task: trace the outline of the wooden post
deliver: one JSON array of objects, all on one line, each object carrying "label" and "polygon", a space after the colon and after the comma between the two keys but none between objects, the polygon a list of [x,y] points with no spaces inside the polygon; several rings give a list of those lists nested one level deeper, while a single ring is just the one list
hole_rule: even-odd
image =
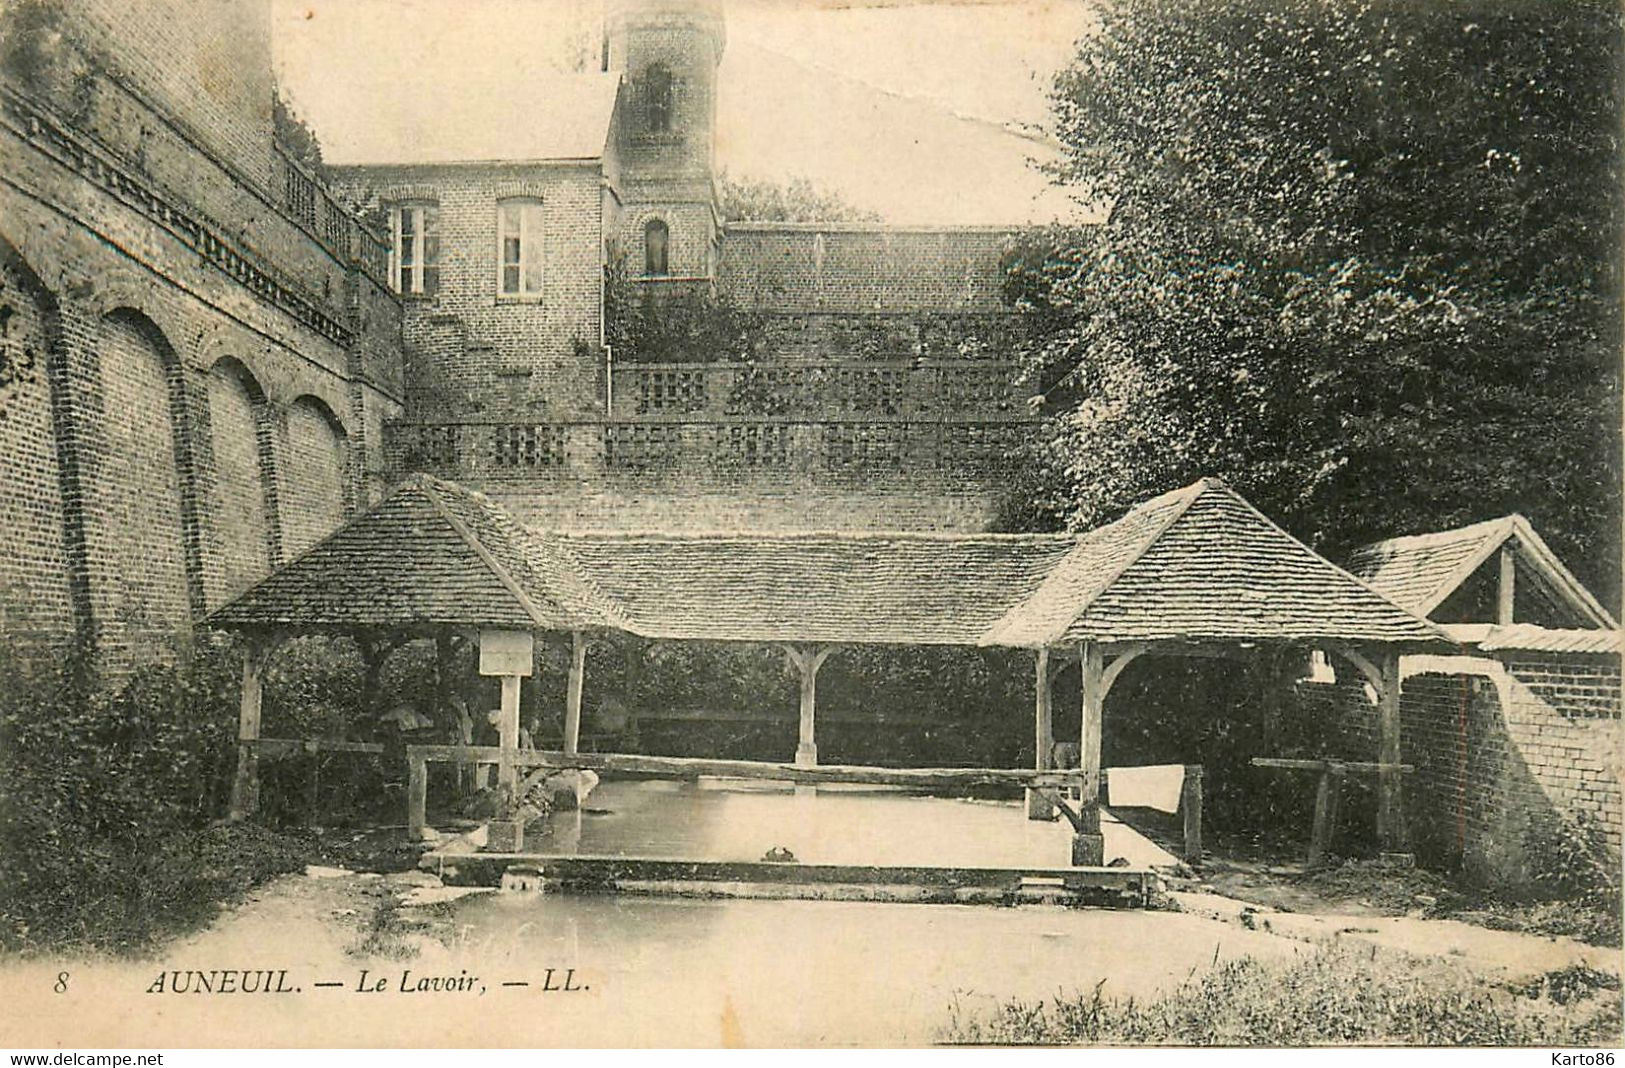
[{"label": "wooden post", "polygon": [[[1051,766],[1054,743],[1052,705],[1052,693],[1049,649],[1045,647],[1036,650],[1035,697],[1035,770],[1044,771]],[[1059,817],[1052,796],[1042,791],[1028,787],[1025,793],[1027,818],[1031,820],[1053,821]]]},{"label": "wooden post", "polygon": [[499,764],[499,787],[507,792],[516,785],[516,768],[512,757],[517,753],[519,742],[519,715],[521,675],[503,675],[501,679],[501,707],[499,723],[499,746],[503,754]]},{"label": "wooden post", "polygon": [[1258,651],[1255,663],[1254,685],[1259,703],[1263,752],[1271,753],[1280,752],[1280,726],[1282,699],[1281,687],[1285,676],[1285,654],[1283,650],[1266,648]]},{"label": "wooden post", "polygon": [[413,840],[421,839],[426,823],[427,764],[423,757],[408,754],[407,817],[407,829],[409,837]]},{"label": "wooden post", "polygon": [[1316,797],[1307,862],[1309,867],[1316,867],[1323,863],[1335,834],[1340,804],[1341,790],[1345,770],[1340,764],[1328,763],[1318,777]]},{"label": "wooden post", "polygon": [[1378,688],[1378,762],[1381,766],[1378,773],[1379,801],[1377,825],[1379,842],[1384,853],[1394,855],[1391,859],[1402,860],[1408,853],[1408,837],[1402,795],[1400,702],[1401,684],[1398,653],[1384,653],[1379,666],[1381,684]]},{"label": "wooden post", "polygon": [[584,662],[587,646],[585,636],[576,630],[572,635],[572,656],[567,688],[567,703],[565,712],[563,745],[565,753],[574,755],[578,752],[584,675]]},{"label": "wooden post", "polygon": [[1184,861],[1193,864],[1199,863],[1202,856],[1202,817],[1204,768],[1200,765],[1187,765],[1184,769],[1180,806],[1183,815]]},{"label": "wooden post", "polygon": [[251,743],[260,737],[263,688],[262,673],[271,648],[270,644],[249,638],[244,646],[239,719],[239,739],[238,764],[228,816],[231,821],[242,821],[255,813],[259,806],[258,752]]},{"label": "wooden post", "polygon": [[1516,571],[1515,552],[1510,544],[1504,544],[1499,553],[1499,576],[1497,621],[1499,625],[1506,626],[1514,622],[1515,609]]},{"label": "wooden post", "polygon": [[786,655],[799,672],[801,681],[798,743],[795,755],[795,765],[803,767],[816,766],[818,762],[815,735],[816,679],[819,668],[834,647],[825,647],[814,652],[791,646],[785,646]]},{"label": "wooden post", "polygon": [[1104,862],[1103,838],[1099,826],[1099,807],[1102,717],[1105,691],[1102,650],[1097,642],[1085,640],[1080,647],[1081,679],[1081,710],[1080,748],[1081,793],[1079,803],[1080,824],[1075,830],[1072,851],[1072,863],[1077,866],[1101,866]]}]

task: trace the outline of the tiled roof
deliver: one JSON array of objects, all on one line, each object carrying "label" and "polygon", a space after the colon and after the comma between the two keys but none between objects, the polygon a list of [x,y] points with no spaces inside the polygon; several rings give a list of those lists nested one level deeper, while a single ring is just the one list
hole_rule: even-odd
[{"label": "tiled roof", "polygon": [[1348,570],[1397,603],[1421,614],[1428,613],[1465,580],[1478,563],[1511,533],[1512,517],[1504,517],[1452,530],[1397,538],[1365,546],[1355,551],[1348,560]]},{"label": "tiled roof", "polygon": [[1285,533],[1223,482],[1207,479],[1140,505],[1121,519],[1087,535],[1030,600],[1016,607],[983,638],[983,644],[1039,645],[1082,640],[1328,640],[1406,642],[1441,640],[1437,628],[1396,605]]},{"label": "tiled roof", "polygon": [[576,615],[572,588],[557,589],[545,571],[531,563],[529,538],[493,503],[453,484],[417,475],[383,501],[209,616],[207,622],[225,628],[284,626],[310,628],[398,627],[419,624],[478,625],[519,629],[552,628],[598,623],[598,619]]},{"label": "tiled roof", "polygon": [[1476,642],[1483,651],[1501,650],[1563,653],[1618,654],[1622,649],[1621,632],[1617,629],[1551,629],[1529,624],[1513,624],[1505,626],[1493,626]]},{"label": "tiled roof", "polygon": [[825,533],[738,535],[585,534],[554,535],[575,555],[588,579],[624,612],[630,630],[651,637],[721,640],[942,644],[972,644],[1009,606],[1036,589],[1049,569],[1072,549],[1076,538],[1064,535],[946,535]]},{"label": "tiled roof", "polygon": [[1082,640],[1175,639],[1425,641],[1443,637],[1432,625],[1395,606],[1281,531],[1226,485],[1210,479],[1147,502],[1114,523],[1082,535],[938,535],[913,533],[653,534],[528,532],[486,497],[426,476],[415,476],[381,504],[209,617],[219,627],[345,628],[445,624],[531,629],[611,628],[663,639],[1037,646]]},{"label": "tiled roof", "polygon": [[1583,619],[1589,619],[1601,627],[1617,629],[1618,623],[1572,574],[1523,516],[1515,514],[1454,529],[1396,538],[1364,546],[1350,555],[1348,569],[1387,597],[1420,615],[1429,615],[1477,571],[1492,554],[1509,542],[1517,547],[1520,566],[1532,567],[1545,584]]}]

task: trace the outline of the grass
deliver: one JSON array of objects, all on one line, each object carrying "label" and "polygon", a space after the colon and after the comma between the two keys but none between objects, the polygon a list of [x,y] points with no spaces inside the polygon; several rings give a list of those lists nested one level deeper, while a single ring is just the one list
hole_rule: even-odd
[{"label": "grass", "polygon": [[1330,947],[1287,961],[1264,962],[1249,957],[1227,962],[1157,998],[1141,1001],[1107,998],[1099,985],[1089,993],[1038,1003],[1009,1002],[989,1012],[971,1012],[956,1004],[939,1038],[948,1043],[1073,1045],[1300,1046],[1361,1044],[1435,1046],[1578,1046],[1619,1043],[1622,1025],[1618,977],[1585,969],[1566,969],[1518,989],[1492,983],[1446,961],[1414,961],[1347,947]]},{"label": "grass", "polygon": [[147,842],[85,841],[70,849],[66,843],[41,844],[22,867],[16,855],[0,857],[0,949],[25,954],[97,951],[130,957],[150,954],[169,941],[207,926],[224,906],[279,874],[301,870],[310,863],[379,871],[400,870],[414,865],[419,852],[395,830],[326,835],[304,831],[280,832],[253,823],[221,824],[198,830],[177,831]]}]

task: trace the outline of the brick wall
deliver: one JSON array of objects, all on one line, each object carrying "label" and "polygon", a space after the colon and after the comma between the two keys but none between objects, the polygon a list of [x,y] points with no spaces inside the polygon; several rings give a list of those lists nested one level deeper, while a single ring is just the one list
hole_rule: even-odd
[{"label": "brick wall", "polygon": [[[1418,860],[1434,866],[1460,867],[1481,881],[1516,885],[1529,879],[1528,845],[1552,817],[1589,819],[1602,830],[1617,857],[1621,840],[1622,800],[1618,761],[1620,721],[1620,671],[1618,661],[1599,656],[1510,654],[1505,661],[1480,660],[1489,675],[1430,672],[1409,675],[1403,683],[1401,703],[1402,758],[1418,769],[1406,779],[1406,808]],[[1375,712],[1360,686],[1344,678],[1335,685],[1299,684],[1300,710],[1326,726],[1326,753],[1348,759],[1375,759]]]},{"label": "brick wall", "polygon": [[719,281],[722,291],[740,304],[783,313],[829,311],[872,312],[921,310],[1001,313],[999,262],[1010,234],[1003,228],[893,227],[859,224],[732,223],[723,236]]},{"label": "brick wall", "polygon": [[287,415],[279,500],[284,514],[283,543],[287,559],[294,559],[337,528],[346,514],[347,450],[341,431],[334,426],[334,417],[320,402],[303,397],[292,405]]},{"label": "brick wall", "polygon": [[[601,319],[602,255],[600,171],[596,165],[345,168],[337,181],[346,196],[379,212],[395,201],[433,202],[437,207],[440,242],[439,291],[432,297],[405,301],[405,395],[415,417],[476,419],[518,411],[563,418],[600,411],[602,394]],[[539,199],[544,208],[543,293],[536,299],[498,296],[496,263],[497,201],[514,195]]]},{"label": "brick wall", "polygon": [[0,416],[0,447],[7,461],[0,465],[0,529],[5,531],[6,552],[0,554],[0,642],[23,659],[52,658],[73,638],[74,627],[66,548],[62,528],[61,478],[47,360],[51,349],[54,312],[39,283],[14,256],[0,262]]},{"label": "brick wall", "polygon": [[254,396],[257,387],[235,359],[223,359],[209,373],[207,382],[211,452],[214,470],[213,493],[206,516],[214,551],[207,555],[205,580],[207,600],[212,606],[223,602],[269,572],[271,564],[267,502],[267,473],[271,471],[268,433],[262,433],[265,399]]}]

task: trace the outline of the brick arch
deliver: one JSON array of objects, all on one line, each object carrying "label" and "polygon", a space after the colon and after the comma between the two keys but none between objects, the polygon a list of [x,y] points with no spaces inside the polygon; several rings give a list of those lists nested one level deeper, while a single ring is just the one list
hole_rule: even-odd
[{"label": "brick arch", "polygon": [[0,235],[0,448],[6,460],[0,467],[0,502],[28,502],[26,507],[4,507],[4,520],[11,548],[0,556],[0,639],[22,659],[58,662],[76,640],[88,637],[90,618],[83,563],[83,530],[79,511],[67,504],[78,500],[75,454],[62,446],[67,418],[61,352],[61,321],[58,300],[10,239]]},{"label": "brick arch", "polygon": [[205,576],[209,605],[218,605],[264,576],[279,561],[281,545],[272,411],[264,390],[248,366],[234,355],[220,355],[210,363],[206,381],[210,436],[211,493],[206,515],[208,531]]},{"label": "brick arch", "polygon": [[298,397],[285,409],[283,420],[284,440],[278,498],[285,558],[294,559],[340,526],[349,510],[349,437],[343,424],[326,402],[310,393]]},{"label": "brick arch", "polygon": [[119,304],[106,311],[96,322],[95,345],[100,374],[101,409],[95,463],[86,473],[91,502],[87,526],[94,526],[106,586],[102,611],[111,630],[123,633],[126,651],[163,646],[205,607],[192,430],[194,408],[176,351],[165,332],[141,309]]}]

